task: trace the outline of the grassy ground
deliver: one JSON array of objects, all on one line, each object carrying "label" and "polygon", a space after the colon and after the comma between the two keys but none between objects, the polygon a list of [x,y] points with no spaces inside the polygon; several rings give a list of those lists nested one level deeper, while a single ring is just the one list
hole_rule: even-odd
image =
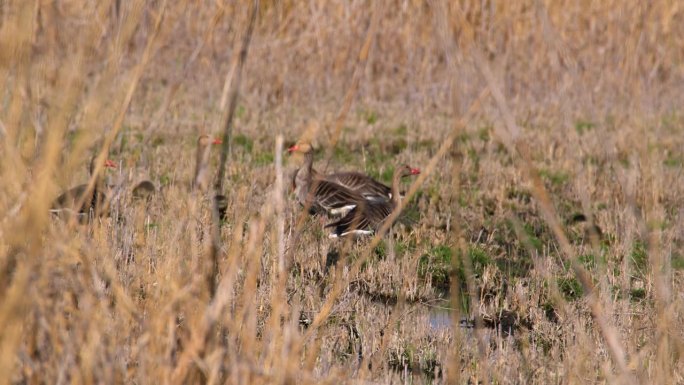
[{"label": "grassy ground", "polygon": [[[248,22],[249,4],[241,2],[9,2],[0,7],[0,179],[0,366],[0,383],[441,383],[493,384],[684,383],[682,320],[683,219],[684,103],[684,10],[677,2],[653,1],[648,6],[617,1],[419,2],[261,2],[244,70],[231,73]],[[397,163],[422,168],[421,179],[406,181],[402,187],[412,195],[404,212],[413,221],[373,240],[329,240],[321,219],[304,216],[289,191],[289,176],[302,160],[284,155],[280,172],[278,136],[287,144],[309,134],[315,138],[317,167],[332,170],[360,170],[388,182]],[[88,180],[85,163],[102,148],[120,167],[105,172],[112,194],[112,215],[83,226],[50,217],[47,209],[61,190]],[[211,211],[211,193],[191,192],[197,136],[202,133],[222,136],[228,108],[228,86],[241,79],[222,194],[228,197],[227,219],[217,222]],[[159,188],[152,201],[132,200],[131,187],[148,178]],[[212,152],[211,175],[219,168],[219,151]]]}]

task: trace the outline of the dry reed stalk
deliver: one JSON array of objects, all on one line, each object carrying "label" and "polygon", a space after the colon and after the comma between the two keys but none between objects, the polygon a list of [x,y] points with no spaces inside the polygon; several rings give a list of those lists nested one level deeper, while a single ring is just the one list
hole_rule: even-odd
[{"label": "dry reed stalk", "polygon": [[[125,45],[133,40],[136,26],[140,23],[145,9],[143,1],[130,2],[125,20],[118,29],[116,38],[106,47],[106,65],[98,77],[96,83],[87,95],[81,108],[83,112],[82,116],[77,116],[74,123],[78,126],[77,135],[64,162],[64,169],[68,171],[62,174],[67,175],[76,168],[82,168],[84,163],[90,161],[88,154],[99,138],[100,142],[102,134],[110,119],[114,118],[115,109],[112,105],[113,101],[118,102],[120,97],[125,95],[125,84],[116,83],[121,73],[121,63],[125,54]],[[107,1],[103,5],[108,5]],[[121,96],[117,95],[120,91]],[[96,127],[101,129],[92,129]]]},{"label": "dry reed stalk", "polygon": [[486,80],[503,118],[507,130],[495,129],[496,134],[506,146],[510,153],[522,162],[521,167],[532,181],[533,187],[532,191],[541,208],[545,220],[551,229],[560,245],[564,259],[570,262],[573,269],[585,292],[585,297],[591,309],[592,315],[609,349],[612,358],[621,374],[623,380],[631,383],[635,381],[626,365],[625,354],[620,342],[618,333],[607,318],[603,307],[600,302],[593,283],[587,271],[578,261],[567,237],[562,229],[557,215],[537,170],[532,164],[530,151],[526,145],[520,141],[520,131],[500,89],[486,61],[474,46],[471,51],[483,76]]},{"label": "dry reed stalk", "polygon": [[[292,332],[287,329],[294,329],[282,319],[287,316],[287,286],[288,272],[286,268],[285,251],[285,230],[284,173],[282,163],[283,135],[276,135],[275,161],[276,179],[273,194],[273,199],[275,207],[275,226],[273,226],[273,254],[274,258],[271,270],[271,292],[270,299],[271,311],[264,325],[268,325],[264,332],[263,343],[267,348],[266,352],[262,353],[264,362],[271,368],[281,368],[286,365],[282,362],[282,357],[287,357],[287,352],[289,341],[285,337],[285,333]],[[290,315],[293,323],[296,319],[294,315]],[[286,370],[286,376],[290,376],[290,372]]]},{"label": "dry reed stalk", "polygon": [[[215,10],[201,40],[196,45],[191,54],[183,65],[180,75],[175,77],[171,84],[167,89],[162,102],[153,117],[147,129],[147,140],[149,141],[151,137],[151,133],[155,131],[158,127],[180,87],[183,81],[187,79],[194,65],[200,54],[214,32],[218,24],[223,18],[225,14],[225,7],[217,3]],[[221,103],[221,111],[225,107]]]},{"label": "dry reed stalk", "polygon": [[[223,190],[223,185],[225,177],[225,170],[231,146],[233,122],[234,115],[237,104],[242,73],[242,70],[246,61],[253,32],[255,27],[259,6],[259,0],[254,0],[250,8],[248,23],[245,30],[241,44],[239,53],[236,57],[234,64],[230,70],[231,76],[226,79],[226,84],[230,83],[230,87],[225,87],[230,89],[229,103],[225,112],[225,120],[222,140],[223,140],[220,156],[219,167],[215,184],[215,190],[219,192]],[[234,81],[232,74],[235,74]]]},{"label": "dry reed stalk", "polygon": [[[470,296],[470,303],[473,310],[475,323],[475,334],[477,341],[480,363],[478,367],[483,383],[487,385],[490,381],[490,373],[493,377],[495,373],[491,372],[486,357],[486,345],[483,334],[483,327],[480,315],[479,299],[476,293],[476,285],[474,281],[474,269],[468,255],[462,233],[460,223],[452,223],[452,230],[453,238],[451,242],[459,257],[451,259],[451,268],[453,272],[458,271],[459,261],[464,267],[467,289]],[[452,76],[449,77],[452,84],[451,86],[455,94],[456,81],[456,57],[460,58],[450,38],[450,30],[447,18],[448,10],[446,2],[440,1],[437,5],[435,16],[438,37],[443,47],[444,54],[447,59],[447,67]],[[450,291],[452,307],[451,316],[451,325],[454,330],[458,330],[460,319],[459,299],[460,289],[458,280],[452,277],[450,284]],[[449,369],[453,376],[452,383],[457,383],[460,376],[460,364],[457,352],[452,352],[449,362]],[[451,193],[456,197],[460,192],[460,168],[456,161],[452,174],[452,186]],[[464,127],[455,126],[454,130],[456,136]],[[462,333],[455,331],[457,338],[463,338]],[[454,104],[454,111],[458,110]]]},{"label": "dry reed stalk", "polygon": [[[235,69],[231,69],[231,73],[237,70],[237,77],[234,82],[230,79],[231,94],[230,95],[230,104],[226,111],[222,105],[221,110],[226,116],[218,171],[214,189],[214,194],[223,194],[223,181],[225,178],[225,169],[227,160],[230,150],[230,144],[232,132],[233,115],[237,106],[237,102],[243,66],[247,58],[250,43],[256,21],[259,0],[254,0],[249,15],[250,15],[239,53],[234,61]],[[211,242],[208,251],[207,260],[210,265],[207,271],[207,282],[209,286],[210,297],[214,297],[219,271],[219,261],[218,250],[220,246],[220,240],[219,236],[220,228],[220,220],[216,206],[212,211]]]},{"label": "dry reed stalk", "polygon": [[335,148],[340,138],[344,123],[357,93],[364,72],[367,64],[370,51],[376,32],[383,3],[384,2],[379,0],[374,2],[373,8],[368,28],[362,45],[360,49],[352,77],[351,83],[347,90],[341,107],[334,122],[332,133],[333,133],[327,148],[324,164],[323,172],[326,173]]},{"label": "dry reed stalk", "polygon": [[285,226],[284,211],[285,207],[284,198],[285,193],[284,184],[284,173],[282,165],[282,153],[284,140],[282,135],[277,135],[276,139],[275,158],[275,163],[276,177],[274,195],[276,215],[277,215],[276,231],[277,247],[277,270],[279,276],[285,274]]},{"label": "dry reed stalk", "polygon": [[[121,106],[111,129],[105,137],[101,148],[95,159],[95,166],[84,193],[76,205],[76,207],[81,207],[87,198],[92,192],[99,174],[102,170],[105,159],[108,155],[110,147],[122,126],[125,117],[144,70],[148,63],[163,21],[168,1],[164,0],[161,4],[156,18],[152,32],[148,39],[140,61],[134,69],[132,74],[132,78]],[[69,222],[69,227],[73,228],[78,220],[74,215]]]},{"label": "dry reed stalk", "polygon": [[[180,384],[185,383],[195,361],[202,356],[206,349],[210,335],[216,323],[223,320],[222,313],[233,298],[233,288],[236,280],[239,267],[239,258],[241,250],[240,241],[242,234],[235,232],[231,247],[226,258],[228,265],[222,276],[217,288],[215,296],[210,300],[201,316],[199,324],[193,328],[191,337],[177,361],[176,365],[169,373],[170,377],[167,381]],[[251,238],[248,244],[252,245],[255,241]],[[233,320],[227,320],[226,324],[230,324]]]},{"label": "dry reed stalk", "polygon": [[[0,83],[4,89],[12,89],[16,90],[9,105],[4,127],[5,137],[3,149],[5,154],[11,154],[15,147],[19,133],[20,122],[24,108],[25,98],[19,97],[18,93],[26,90],[31,60],[31,45],[36,32],[33,24],[35,5],[30,3],[19,1],[12,1],[2,5],[10,8],[16,13],[16,17],[4,17],[3,22],[0,26],[0,64]],[[12,83],[9,77],[13,73],[17,75]]]},{"label": "dry reed stalk", "polygon": [[[0,359],[0,366],[4,373],[12,373],[15,362],[15,358],[10,356],[11,352],[15,352],[21,336],[17,329],[29,308],[24,305],[28,299],[25,294],[31,281],[29,274],[41,270],[40,257],[45,240],[42,235],[47,222],[48,201],[46,197],[50,178],[56,168],[62,140],[62,136],[77,105],[77,95],[82,85],[79,75],[87,49],[83,48],[65,62],[65,69],[58,78],[58,85],[62,86],[64,92],[59,104],[51,108],[50,114],[52,118],[41,157],[36,161],[36,173],[31,177],[34,187],[27,199],[31,199],[31,204],[22,206],[17,217],[5,224],[9,228],[13,228],[12,232],[3,237],[4,248],[3,253],[2,280],[5,284],[1,286],[3,300],[0,306],[6,316],[0,318],[0,322],[3,332],[0,336],[0,346],[5,353]],[[20,88],[16,88],[17,92],[12,95],[12,105],[19,105],[23,104]],[[18,36],[30,36],[31,23],[22,26],[26,32],[19,32]],[[9,138],[15,137],[16,130],[19,126],[18,121],[8,130]],[[85,42],[93,38],[94,34],[87,31],[82,37]],[[12,379],[4,375],[0,382],[7,383]],[[28,58],[19,54],[20,62]],[[102,12],[102,8],[95,8],[94,13]],[[5,146],[14,144],[4,141]]]},{"label": "dry reed stalk", "polygon": [[[672,346],[673,335],[675,336],[674,341],[679,340],[681,345],[681,337],[677,338],[675,333],[671,330],[675,321],[675,311],[672,300],[671,290],[671,263],[666,262],[663,247],[663,231],[657,226],[666,220],[662,203],[664,197],[662,174],[655,170],[653,165],[662,163],[656,154],[649,154],[647,141],[642,141],[639,146],[639,164],[651,165],[651,167],[643,166],[641,172],[644,188],[649,192],[644,198],[644,216],[638,215],[638,209],[633,199],[630,200],[632,213],[641,223],[639,227],[641,231],[640,238],[646,242],[649,258],[649,263],[653,276],[656,327],[655,336],[656,341],[655,352],[655,378],[658,383],[674,383],[672,361],[674,350],[677,346]],[[647,138],[646,128],[642,127],[643,136]]]}]

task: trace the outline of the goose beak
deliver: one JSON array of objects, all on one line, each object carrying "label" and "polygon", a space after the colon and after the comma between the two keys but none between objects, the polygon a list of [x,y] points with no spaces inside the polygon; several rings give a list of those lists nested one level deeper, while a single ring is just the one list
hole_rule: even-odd
[{"label": "goose beak", "polygon": [[111,160],[107,159],[106,161],[105,159],[104,167],[111,168],[117,168],[117,166],[115,162]]},{"label": "goose beak", "polygon": [[420,173],[420,169],[416,168],[411,168],[410,173],[412,175],[419,175]]},{"label": "goose beak", "polygon": [[213,145],[222,144],[222,139],[218,138],[214,138],[212,142]]},{"label": "goose beak", "polygon": [[288,152],[291,153],[295,151],[299,150],[298,144],[297,146],[296,144],[292,146],[287,149]]}]

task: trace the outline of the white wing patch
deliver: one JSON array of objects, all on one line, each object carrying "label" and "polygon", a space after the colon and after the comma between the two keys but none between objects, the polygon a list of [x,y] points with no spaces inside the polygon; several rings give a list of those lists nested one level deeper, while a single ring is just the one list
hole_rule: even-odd
[{"label": "white wing patch", "polygon": [[357,206],[355,205],[357,204],[351,204],[338,208],[334,208],[329,211],[331,215],[337,215],[344,216]]}]

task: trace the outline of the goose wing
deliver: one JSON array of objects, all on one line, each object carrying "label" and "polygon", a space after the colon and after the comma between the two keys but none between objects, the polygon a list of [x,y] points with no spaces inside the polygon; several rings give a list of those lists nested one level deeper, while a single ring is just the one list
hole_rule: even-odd
[{"label": "goose wing", "polygon": [[362,202],[341,219],[325,226],[334,228],[331,238],[342,237],[350,234],[363,235],[371,234],[381,226],[384,221],[391,213],[393,209],[393,205],[389,202],[385,201],[366,201]]},{"label": "goose wing", "polygon": [[363,198],[353,191],[341,185],[325,180],[314,180],[311,189],[309,192],[312,207],[316,209],[324,211],[331,215],[345,214],[357,206]]},{"label": "goose wing", "polygon": [[[91,196],[83,198],[87,188],[87,184],[82,184],[68,190],[63,193],[53,202],[51,210],[53,212],[57,212],[65,209],[78,212],[82,214],[87,214],[92,208],[100,213],[105,213],[109,207],[109,200],[106,194],[94,188]],[[82,207],[76,207],[78,202],[79,202],[83,199]]]},{"label": "goose wing", "polygon": [[391,196],[391,188],[388,186],[364,174],[356,172],[342,172],[329,175],[326,179],[333,182],[341,185],[360,194],[365,198],[369,200],[389,200]]}]

